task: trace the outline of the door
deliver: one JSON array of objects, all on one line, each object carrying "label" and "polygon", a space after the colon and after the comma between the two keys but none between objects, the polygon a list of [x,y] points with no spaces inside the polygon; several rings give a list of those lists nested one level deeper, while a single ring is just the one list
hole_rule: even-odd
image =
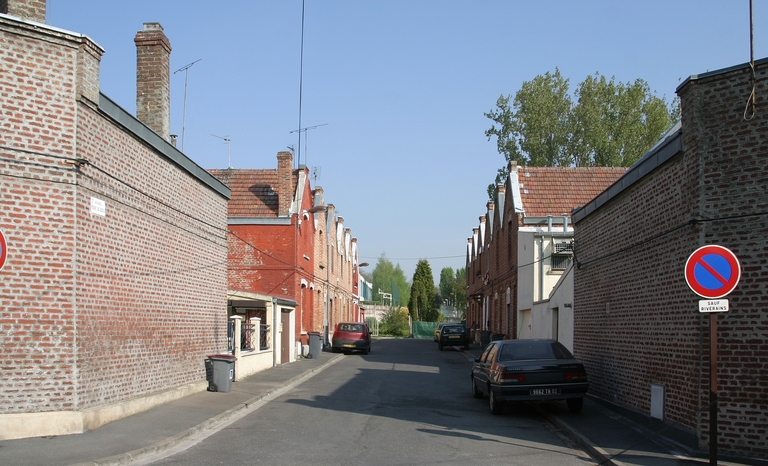
[{"label": "door", "polygon": [[281,312],[281,331],[280,335],[281,347],[281,364],[290,362],[291,338],[290,340],[291,316],[292,314],[289,312]]},{"label": "door", "polygon": [[551,338],[559,341],[559,308],[552,308],[552,327]]},{"label": "door", "polygon": [[519,316],[518,338],[519,339],[527,339],[531,338],[532,332],[531,323],[531,310],[521,310]]}]

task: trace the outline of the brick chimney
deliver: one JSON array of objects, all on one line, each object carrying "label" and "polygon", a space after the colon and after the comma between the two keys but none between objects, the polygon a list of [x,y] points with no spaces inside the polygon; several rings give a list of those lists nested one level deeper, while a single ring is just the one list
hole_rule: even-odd
[{"label": "brick chimney", "polygon": [[23,20],[36,22],[46,24],[46,0],[0,0],[0,13],[4,13],[13,16],[17,17]]},{"label": "brick chimney", "polygon": [[137,118],[161,136],[164,140],[168,141],[170,137],[170,61],[171,45],[160,24],[154,23],[144,23],[144,29],[138,32],[134,40],[137,48],[137,83],[136,114]]},{"label": "brick chimney", "polygon": [[277,171],[278,217],[286,217],[289,215],[293,197],[292,182],[292,156],[291,152],[286,151],[282,151],[277,153],[278,165]]}]

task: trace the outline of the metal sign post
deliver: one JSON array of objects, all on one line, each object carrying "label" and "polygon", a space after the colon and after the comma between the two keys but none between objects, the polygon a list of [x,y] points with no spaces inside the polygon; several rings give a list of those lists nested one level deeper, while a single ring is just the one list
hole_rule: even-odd
[{"label": "metal sign post", "polygon": [[692,291],[702,297],[708,299],[699,302],[699,311],[710,313],[709,335],[710,357],[710,400],[709,407],[710,429],[710,465],[717,465],[718,450],[717,445],[718,428],[717,421],[718,399],[717,362],[717,312],[728,312],[729,305],[727,300],[718,300],[733,291],[739,282],[740,276],[740,263],[734,253],[728,249],[717,245],[707,245],[696,250],[689,257],[685,266],[685,279]]}]

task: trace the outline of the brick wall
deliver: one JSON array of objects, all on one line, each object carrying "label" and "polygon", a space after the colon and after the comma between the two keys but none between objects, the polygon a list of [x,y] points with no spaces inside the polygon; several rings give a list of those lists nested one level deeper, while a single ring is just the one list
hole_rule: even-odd
[{"label": "brick wall", "polygon": [[[0,227],[9,241],[8,263],[0,272],[0,304],[4,311],[0,320],[0,413],[19,413],[78,410],[149,394],[204,379],[204,356],[226,348],[226,198],[183,171],[95,107],[93,94],[80,100],[81,93],[97,89],[99,48],[82,37],[0,18],[0,88],[6,97],[0,100],[0,201],[5,215],[0,216]],[[106,216],[91,214],[91,197],[105,201]],[[79,169],[75,159],[86,159]]]},{"label": "brick wall", "polygon": [[[682,106],[682,150],[578,223],[576,234],[576,256],[580,265],[575,271],[575,354],[586,363],[591,379],[590,393],[648,414],[651,383],[665,386],[665,421],[697,433],[700,448],[708,444],[709,360],[709,316],[698,313],[698,297],[686,285],[683,268],[687,257],[702,244],[718,244],[730,248],[741,260],[742,278],[736,290],[728,296],[731,312],[718,315],[719,450],[765,458],[768,453],[768,384],[765,379],[768,357],[768,315],[764,307],[768,293],[765,259],[768,254],[768,195],[765,190],[766,158],[768,147],[764,112],[758,111],[751,120],[744,119],[745,104],[752,89],[749,66],[700,75],[687,81],[678,89]],[[757,96],[766,92],[766,61],[757,66]]]},{"label": "brick wall", "polygon": [[[33,28],[0,18],[0,95],[0,161],[0,201],[3,213],[0,217],[0,228],[6,237],[8,249],[7,263],[0,273],[0,372],[0,412],[22,412],[30,410],[63,410],[76,408],[76,345],[73,332],[76,326],[74,243],[76,239],[75,205],[76,201],[76,176],[63,157],[73,157],[75,148],[75,61],[78,52],[77,43],[63,35],[36,33]],[[15,34],[16,26],[23,30],[24,34]]]},{"label": "brick wall", "polygon": [[[80,153],[93,164],[82,168],[77,207],[78,227],[77,256],[78,348],[81,404],[86,407],[178,386],[204,379],[204,356],[226,349],[226,222],[227,200],[179,169],[88,107],[81,109],[79,119]],[[106,200],[107,210],[105,217],[90,214],[90,197]]]}]

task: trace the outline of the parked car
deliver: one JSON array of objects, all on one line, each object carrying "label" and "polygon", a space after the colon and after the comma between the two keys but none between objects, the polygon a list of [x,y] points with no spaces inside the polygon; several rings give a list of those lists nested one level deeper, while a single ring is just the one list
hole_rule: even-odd
[{"label": "parked car", "polygon": [[471,374],[471,390],[475,398],[489,397],[490,413],[501,414],[505,402],[565,400],[570,412],[580,412],[589,386],[585,366],[576,359],[568,349],[556,340],[498,340],[490,343],[477,360],[470,358],[473,363]]},{"label": "parked car", "polygon": [[468,332],[464,326],[459,324],[449,324],[443,326],[438,337],[438,345],[440,350],[442,351],[444,346],[464,346],[465,349],[469,349],[469,336]]},{"label": "parked car", "polygon": [[357,322],[341,322],[336,325],[332,340],[332,352],[337,352],[341,351],[346,352],[354,350],[360,350],[364,354],[368,354],[371,350],[371,338],[369,329],[365,323]]}]

